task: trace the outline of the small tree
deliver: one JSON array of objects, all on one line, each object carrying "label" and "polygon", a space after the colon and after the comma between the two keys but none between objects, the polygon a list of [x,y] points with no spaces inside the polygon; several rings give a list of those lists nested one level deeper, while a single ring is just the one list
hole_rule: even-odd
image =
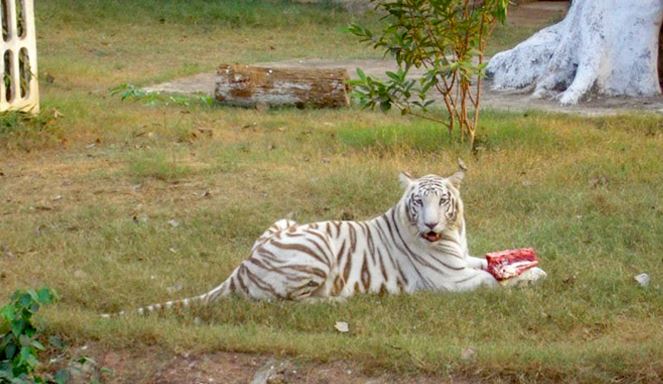
[{"label": "small tree", "polygon": [[[350,31],[365,41],[393,56],[398,64],[398,71],[385,73],[388,79],[384,82],[365,75],[361,69],[356,69],[359,79],[352,82],[355,96],[363,107],[379,108],[385,112],[395,106],[404,114],[411,114],[444,124],[452,135],[455,125],[460,131],[461,139],[467,138],[473,147],[479,116],[481,89],[481,80],[485,72],[484,54],[487,38],[497,22],[505,22],[508,0],[372,0],[378,12],[386,14],[382,19],[387,22],[381,32],[376,34],[357,24],[350,25]],[[438,119],[429,114],[427,108],[435,102],[430,93],[431,89],[438,92],[448,112],[448,120]],[[422,68],[426,72],[418,79],[407,78],[411,68]]]},{"label": "small tree", "polygon": [[[48,381],[34,373],[39,364],[38,352],[46,349],[38,339],[40,335],[34,322],[33,317],[43,305],[51,304],[56,298],[55,292],[48,288],[43,288],[37,291],[31,289],[26,291],[17,291],[12,295],[10,303],[0,307],[0,384],[20,384],[43,383]],[[57,384],[64,381],[56,379]]]}]

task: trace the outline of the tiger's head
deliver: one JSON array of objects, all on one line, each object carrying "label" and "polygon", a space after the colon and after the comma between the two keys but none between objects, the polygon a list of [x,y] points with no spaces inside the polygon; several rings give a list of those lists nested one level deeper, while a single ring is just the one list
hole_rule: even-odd
[{"label": "tiger's head", "polygon": [[402,199],[405,206],[405,212],[408,220],[416,229],[417,236],[429,243],[434,243],[443,239],[444,232],[455,229],[462,219],[463,215],[463,207],[459,191],[464,174],[462,169],[450,176],[445,178],[437,175],[427,175],[417,179],[406,173],[400,173],[400,180],[405,192]]}]

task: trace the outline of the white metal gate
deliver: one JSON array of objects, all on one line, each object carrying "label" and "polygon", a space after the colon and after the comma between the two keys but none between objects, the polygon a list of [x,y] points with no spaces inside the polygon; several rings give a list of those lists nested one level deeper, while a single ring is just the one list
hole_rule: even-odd
[{"label": "white metal gate", "polygon": [[36,39],[34,16],[34,0],[0,0],[0,17],[2,24],[2,38],[0,42],[1,53],[0,64],[0,72],[3,77],[0,83],[0,111],[15,110],[35,113],[39,112],[39,96],[37,74],[37,62]]}]

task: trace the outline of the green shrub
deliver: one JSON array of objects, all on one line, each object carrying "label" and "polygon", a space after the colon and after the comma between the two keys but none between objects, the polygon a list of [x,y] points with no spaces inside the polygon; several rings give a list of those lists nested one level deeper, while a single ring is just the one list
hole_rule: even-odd
[{"label": "green shrub", "polygon": [[43,305],[51,304],[56,298],[56,294],[50,288],[42,288],[37,291],[30,289],[26,291],[15,291],[9,303],[0,308],[0,383],[20,384],[25,383],[44,383],[48,381],[33,373],[39,364],[38,355],[39,351],[45,350],[44,345],[38,340],[40,335],[36,326],[33,322],[33,317]]}]

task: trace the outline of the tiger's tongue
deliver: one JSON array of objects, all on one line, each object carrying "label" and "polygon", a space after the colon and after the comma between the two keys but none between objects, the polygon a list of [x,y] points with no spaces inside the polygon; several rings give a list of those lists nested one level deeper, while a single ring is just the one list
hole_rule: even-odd
[{"label": "tiger's tongue", "polygon": [[432,232],[425,233],[423,236],[425,239],[431,242],[437,241],[441,239],[441,234],[436,233],[431,231]]}]

